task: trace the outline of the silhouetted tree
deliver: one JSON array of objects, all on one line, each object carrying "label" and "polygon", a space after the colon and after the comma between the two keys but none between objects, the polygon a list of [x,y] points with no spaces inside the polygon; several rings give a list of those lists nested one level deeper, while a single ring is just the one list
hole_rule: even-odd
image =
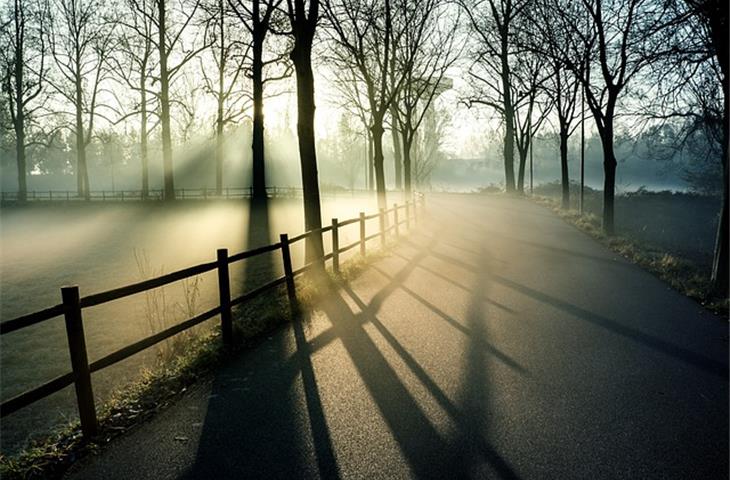
[{"label": "silhouetted tree", "polygon": [[27,193],[27,149],[31,144],[28,132],[31,126],[36,124],[36,115],[45,103],[45,76],[47,72],[47,46],[45,30],[48,26],[48,4],[43,0],[11,0],[0,14],[0,24],[2,31],[0,38],[0,87],[6,99],[11,127],[14,134],[18,182],[18,201],[25,201]]},{"label": "silhouetted tree", "polygon": [[[174,176],[171,125],[171,98],[170,91],[171,85],[184,66],[202,51],[209,46],[205,41],[196,46],[188,28],[195,17],[200,5],[200,0],[196,0],[189,2],[182,0],[174,3],[167,0],[154,0],[156,10],[152,14],[139,6],[140,0],[130,0],[137,3],[137,8],[140,14],[148,15],[152,21],[155,28],[150,39],[157,51],[159,72],[156,80],[159,84],[159,89],[156,93],[159,104],[159,113],[161,128],[164,186],[164,199],[170,201],[175,200]],[[190,44],[187,46],[183,45],[187,39]]]},{"label": "silhouetted tree", "polygon": [[[551,42],[559,58],[581,82],[587,104],[594,118],[603,148],[604,189],[603,194],[603,231],[610,236],[614,233],[614,202],[617,165],[614,146],[615,121],[619,99],[629,83],[648,65],[657,60],[661,55],[659,46],[653,43],[656,33],[663,27],[666,17],[667,6],[650,0],[607,1],[603,0],[582,0],[578,3],[554,0],[551,5],[555,12],[553,28],[557,31],[566,31],[568,35],[546,36],[545,41]],[[582,63],[585,58],[589,58],[587,69]]]},{"label": "silhouetted tree", "polygon": [[228,0],[231,6],[240,20],[246,27],[250,34],[250,46],[252,53],[250,66],[253,94],[253,138],[252,142],[253,164],[252,178],[253,194],[254,199],[265,198],[266,192],[265,156],[263,101],[266,83],[284,78],[290,75],[288,63],[283,70],[269,77],[264,76],[264,71],[268,66],[285,64],[285,55],[275,54],[268,58],[264,59],[264,47],[266,39],[280,20],[278,14],[282,0]]},{"label": "silhouetted tree", "polygon": [[459,4],[466,14],[473,40],[472,51],[472,62],[469,72],[471,78],[475,81],[473,94],[467,99],[469,105],[480,104],[492,107],[500,114],[504,122],[504,147],[505,187],[508,192],[515,191],[514,158],[514,101],[512,97],[512,74],[516,45],[513,28],[515,22],[529,5],[529,0],[459,0]]},{"label": "silhouetted tree", "polygon": [[99,109],[106,106],[99,101],[99,94],[103,84],[109,77],[109,69],[106,61],[111,51],[115,21],[108,14],[103,3],[97,0],[53,0],[54,13],[51,31],[51,51],[55,62],[57,75],[48,83],[56,93],[73,107],[74,124],[69,129],[75,135],[77,187],[78,195],[89,200],[90,196],[89,178],[86,155],[86,148],[92,141],[96,119],[102,115]]},{"label": "silhouetted tree", "polygon": [[157,98],[151,89],[154,78],[153,71],[158,68],[154,54],[153,39],[155,7],[154,0],[126,0],[122,14],[119,19],[120,32],[115,50],[108,59],[114,73],[113,78],[136,97],[132,103],[131,109],[124,106],[123,101],[119,101],[122,110],[119,114],[119,122],[135,116],[139,117],[139,148],[141,171],[141,196],[146,199],[149,195],[149,136],[160,121],[157,108]]},{"label": "silhouetted tree", "polygon": [[[445,76],[460,56],[462,49],[456,47],[458,20],[458,16],[448,9],[449,4],[445,2],[436,2],[429,6],[432,10],[429,15],[421,20],[423,32],[407,28],[397,53],[405,53],[405,59],[395,55],[394,67],[391,71],[392,83],[396,83],[398,75],[403,74],[405,78],[396,96],[391,109],[392,122],[395,127],[392,131],[396,138],[400,135],[403,142],[394,142],[394,150],[400,148],[402,143],[404,182],[406,198],[410,196],[412,189],[412,149],[416,134],[433,103],[438,96],[452,86],[452,81]],[[398,178],[396,169],[396,186],[398,186]],[[397,164],[401,155],[396,155]],[[401,73],[400,68],[406,70]]]},{"label": "silhouetted tree", "polygon": [[309,261],[323,267],[323,248],[321,230],[321,213],[314,128],[315,103],[314,98],[314,79],[312,67],[312,47],[319,18],[320,0],[287,0],[287,11],[294,43],[290,56],[295,68],[297,85],[297,100],[298,118],[297,127],[302,179],[305,226],[306,230],[318,230],[307,238],[305,258]]},{"label": "silhouetted tree", "polygon": [[[250,98],[248,90],[240,85],[245,69],[247,57],[251,48],[250,43],[245,40],[238,21],[230,9],[226,0],[215,0],[213,4],[204,6],[208,17],[206,21],[207,41],[211,44],[209,49],[215,70],[208,74],[210,64],[200,57],[200,70],[207,93],[213,96],[216,105],[215,126],[215,187],[217,195],[222,195],[223,187],[223,154],[224,132],[226,126],[237,121],[246,114],[246,105]],[[254,177],[256,177],[256,169],[254,165]]]}]

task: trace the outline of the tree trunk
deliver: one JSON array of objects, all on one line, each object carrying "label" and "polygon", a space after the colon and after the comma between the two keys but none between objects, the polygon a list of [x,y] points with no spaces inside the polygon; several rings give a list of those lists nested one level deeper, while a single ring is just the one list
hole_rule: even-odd
[{"label": "tree trunk", "polygon": [[86,163],[86,143],[84,134],[83,117],[83,110],[82,85],[80,75],[80,60],[77,55],[77,61],[76,65],[78,66],[77,75],[75,79],[75,117],[77,160],[77,192],[78,196],[90,200],[90,193],[88,189],[88,173]]},{"label": "tree trunk", "polygon": [[266,197],[265,163],[264,150],[264,127],[263,104],[263,46],[264,36],[259,30],[261,27],[258,22],[258,9],[259,1],[255,0],[254,5],[253,65],[252,70],[254,111],[253,114],[253,137],[252,144],[253,162],[252,173],[253,197],[257,199],[262,199]]},{"label": "tree trunk", "polygon": [[380,118],[374,118],[374,122],[371,128],[373,135],[373,144],[374,156],[373,160],[375,172],[375,179],[378,202],[378,209],[387,209],[387,202],[385,188],[384,163],[383,146],[382,140],[383,140],[384,129],[382,123],[382,117]]},{"label": "tree trunk", "polygon": [[407,134],[403,131],[402,135],[403,147],[403,158],[404,180],[405,195],[406,199],[410,199],[412,192],[412,160],[411,153],[413,141],[413,137],[408,138]]},{"label": "tree trunk", "polygon": [[396,118],[397,113],[394,108],[391,108],[391,115],[393,126],[391,130],[392,140],[393,144],[394,158],[395,186],[397,190],[403,188],[403,183],[402,179],[403,175],[402,171],[403,169],[403,162],[401,145]]},{"label": "tree trunk", "polygon": [[170,112],[169,89],[169,74],[167,62],[168,53],[167,48],[165,9],[165,0],[158,0],[158,7],[159,36],[158,41],[159,47],[160,79],[160,118],[162,142],[164,184],[164,198],[167,202],[175,200],[175,195],[172,152],[171,131]]},{"label": "tree trunk", "polygon": [[730,284],[729,279],[730,274],[729,269],[730,258],[728,251],[730,241],[729,230],[729,218],[730,212],[728,208],[729,199],[728,191],[730,179],[728,169],[729,146],[728,135],[728,130],[730,127],[729,114],[729,102],[727,90],[728,84],[728,80],[726,76],[723,81],[724,91],[723,133],[722,158],[723,192],[723,198],[716,238],[711,279],[713,293],[722,298],[728,298]]},{"label": "tree trunk", "polygon": [[568,149],[568,135],[567,131],[563,129],[560,133],[560,150],[561,172],[562,198],[562,209],[567,210],[570,206],[570,186],[569,182],[568,159],[567,151]]},{"label": "tree trunk", "polygon": [[367,137],[368,145],[368,189],[374,192],[375,188],[375,181],[374,160],[374,156],[373,139],[372,132],[368,129]]},{"label": "tree trunk", "polygon": [[517,185],[517,190],[520,195],[524,194],[524,185],[526,165],[527,161],[527,156],[529,151],[529,147],[527,144],[524,149],[519,147],[518,146],[519,161],[519,165]]},{"label": "tree trunk", "polygon": [[140,150],[142,174],[142,198],[146,199],[149,195],[149,172],[148,149],[148,130],[147,121],[146,98],[145,81],[144,76],[140,83],[141,83],[141,105],[140,120],[141,124],[140,131]]},{"label": "tree trunk", "polygon": [[730,71],[727,36],[728,9],[727,4],[724,0],[720,0],[713,2],[706,2],[706,7],[712,8],[707,16],[710,22],[713,44],[722,75],[721,87],[723,94],[723,127],[722,150],[723,202],[718,226],[711,279],[713,293],[723,298],[728,298],[730,258],[728,252],[730,245],[728,218],[730,212],[728,208],[729,168],[728,161],[730,145],[728,137],[730,126],[730,102],[729,96]]},{"label": "tree trunk", "polygon": [[605,121],[606,126],[601,134],[604,156],[604,160],[603,164],[604,170],[603,212],[603,233],[611,237],[615,233],[614,224],[614,206],[615,188],[616,168],[617,164],[614,151],[613,124],[613,119],[608,117]]},{"label": "tree trunk", "polygon": [[505,125],[504,146],[505,186],[507,193],[515,191],[514,165],[514,110],[511,97],[510,70],[508,52],[508,44],[507,31],[501,33],[501,76],[503,92],[503,100]]},{"label": "tree trunk", "polygon": [[18,182],[18,192],[17,201],[24,202],[27,197],[27,177],[25,135],[25,112],[23,106],[23,84],[24,80],[23,61],[24,56],[22,43],[20,41],[15,54],[15,103],[16,109],[14,127],[16,138],[16,151]]},{"label": "tree trunk", "polygon": [[16,152],[18,176],[18,191],[17,200],[20,202],[24,202],[27,197],[27,176],[25,139],[24,118],[24,113],[22,110],[22,106],[19,106],[16,115],[15,129],[16,137]]},{"label": "tree trunk", "polygon": [[[301,38],[305,35],[300,34],[291,53],[291,58],[294,64],[297,84],[298,121],[297,126],[302,178],[304,212],[305,216],[305,227],[307,231],[321,229],[321,213],[316,154],[314,130],[315,105],[314,98],[314,81],[311,60],[312,37]],[[306,242],[305,257],[307,263],[316,262],[320,267],[324,267],[322,237],[321,233],[309,235]]]}]

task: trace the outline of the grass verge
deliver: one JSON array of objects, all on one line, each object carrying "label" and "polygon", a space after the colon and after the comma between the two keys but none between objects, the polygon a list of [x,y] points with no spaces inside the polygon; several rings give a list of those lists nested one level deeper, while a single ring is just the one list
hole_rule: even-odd
[{"label": "grass verge", "polygon": [[[109,400],[98,409],[99,435],[90,441],[83,438],[78,421],[65,425],[46,437],[35,441],[19,454],[12,456],[0,455],[0,478],[9,479],[59,478],[79,459],[98,452],[113,439],[138,426],[173,403],[197,381],[204,378],[233,355],[257,344],[261,338],[279,326],[292,320],[285,289],[281,287],[258,297],[235,312],[234,328],[237,341],[235,347],[229,351],[223,348],[219,328],[210,328],[201,335],[188,338],[177,354],[154,368],[142,371],[141,379],[114,393]],[[328,276],[335,282],[349,282],[361,274],[370,264],[384,255],[385,251],[378,251],[364,256],[355,256],[342,264],[339,276],[327,269]],[[304,275],[296,279],[299,311],[304,312],[312,309],[322,294],[316,283]]]},{"label": "grass verge", "polygon": [[705,271],[692,262],[649,244],[621,235],[608,236],[603,233],[600,219],[592,214],[581,215],[577,210],[562,210],[559,200],[548,197],[535,195],[531,198],[538,203],[549,208],[569,223],[588,234],[612,250],[657,276],[679,292],[695,300],[705,307],[717,314],[727,316],[729,303],[728,298],[717,298],[707,293],[711,291],[709,277]]}]

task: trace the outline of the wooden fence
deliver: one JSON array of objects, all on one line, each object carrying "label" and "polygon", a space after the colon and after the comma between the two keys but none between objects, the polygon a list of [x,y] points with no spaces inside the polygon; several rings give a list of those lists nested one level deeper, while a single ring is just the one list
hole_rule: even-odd
[{"label": "wooden fence", "polygon": [[[91,374],[117,363],[168,338],[219,315],[221,323],[222,341],[227,347],[233,343],[232,308],[280,285],[285,285],[291,309],[296,309],[296,293],[294,279],[320,262],[313,262],[295,270],[292,266],[290,245],[306,239],[316,233],[331,232],[331,252],[323,256],[323,261],[331,260],[334,273],[340,272],[340,254],[359,246],[361,255],[366,254],[366,242],[378,238],[385,245],[387,234],[399,235],[401,226],[408,228],[418,219],[418,209],[424,209],[424,198],[422,194],[417,201],[394,206],[371,215],[361,212],[358,217],[342,221],[333,218],[330,225],[289,238],[287,234],[280,234],[279,242],[228,256],[228,249],[218,249],[216,260],[106,291],[81,297],[78,286],[61,287],[62,303],[57,305],[0,323],[0,335],[4,335],[59,316],[64,317],[72,370],[41,385],[2,402],[0,406],[0,417],[4,417],[74,383],[82,433],[89,438],[99,432],[92,386]],[[153,289],[217,269],[219,305],[194,317],[174,325],[96,360],[89,362],[85,340],[82,310]],[[282,255],[284,275],[235,298],[231,298],[229,264],[279,250]],[[359,240],[343,247],[339,242],[340,228],[359,223]],[[379,218],[379,230],[367,236],[366,221]]]},{"label": "wooden fence", "polygon": [[[251,198],[253,193],[252,187],[225,187],[219,192],[214,188],[181,188],[175,190],[176,199],[189,200],[242,199]],[[145,197],[143,190],[96,190],[89,192],[89,201],[114,201],[118,202],[139,201],[159,201],[164,199],[164,191],[160,189],[150,189]],[[68,190],[34,190],[26,192],[26,201],[87,201],[86,197],[80,196],[76,191]],[[302,196],[302,189],[295,187],[266,187],[267,195],[274,198],[295,198]],[[351,190],[323,189],[320,193],[323,197],[332,196],[353,196],[357,194],[373,194],[372,190]],[[4,192],[0,193],[0,201],[7,203],[18,202],[18,192]]]}]

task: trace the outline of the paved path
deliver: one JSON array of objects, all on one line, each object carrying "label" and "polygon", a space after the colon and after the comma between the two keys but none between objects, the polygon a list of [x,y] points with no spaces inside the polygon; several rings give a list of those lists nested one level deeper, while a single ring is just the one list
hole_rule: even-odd
[{"label": "paved path", "polygon": [[306,324],[286,328],[221,370],[212,381],[196,387],[174,406],[79,467],[72,478],[219,478],[448,478],[567,479],[728,478],[728,324],[672,290],[651,275],[621,259],[540,206],[499,197],[447,196],[429,198],[430,219],[392,252],[344,290],[335,291]]}]

